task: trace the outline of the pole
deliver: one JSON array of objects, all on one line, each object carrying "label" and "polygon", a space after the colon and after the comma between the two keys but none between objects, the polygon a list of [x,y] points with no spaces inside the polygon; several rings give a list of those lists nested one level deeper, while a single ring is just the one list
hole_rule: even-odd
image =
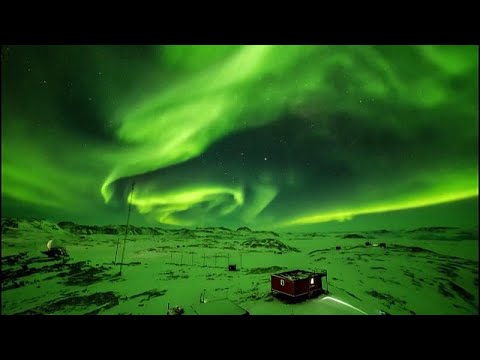
[{"label": "pole", "polygon": [[126,244],[127,237],[129,225],[131,210],[132,201],[134,188],[135,184],[135,181],[133,181],[131,190],[130,195],[129,207],[127,219],[127,223],[124,240],[124,243],[122,251],[122,257],[121,261],[119,274],[121,275],[122,273],[122,269],[124,260]]},{"label": "pole", "polygon": [[120,241],[120,238],[119,237],[117,238],[116,249],[114,263],[114,265],[116,265],[116,261],[117,257],[118,249]]}]

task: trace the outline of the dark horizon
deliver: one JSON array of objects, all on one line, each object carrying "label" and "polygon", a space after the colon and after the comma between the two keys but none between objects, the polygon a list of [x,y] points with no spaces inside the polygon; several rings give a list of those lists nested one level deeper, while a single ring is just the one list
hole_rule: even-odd
[{"label": "dark horizon", "polygon": [[[423,208],[422,211],[431,212],[430,216],[438,217],[438,213],[451,217],[452,212],[451,207],[455,210],[460,206],[471,210],[470,218],[463,223],[459,223],[455,217],[449,221],[442,223],[435,220],[428,222],[421,220],[417,222],[411,221],[404,225],[400,226],[392,226],[391,223],[396,221],[399,217],[404,218],[403,214],[395,214],[410,210],[392,212],[386,215],[391,218],[389,222],[371,219],[370,223],[363,221],[357,226],[347,222],[342,224],[335,223],[295,227],[285,229],[265,228],[257,228],[244,225],[235,227],[223,226],[212,226],[214,228],[226,228],[235,232],[239,228],[246,227],[253,231],[271,231],[281,233],[315,233],[372,232],[383,230],[392,231],[400,231],[413,230],[423,228],[428,228],[445,227],[476,231],[478,234],[478,199],[461,201],[462,204],[452,204],[442,205],[443,209],[439,209],[439,206],[433,207]],[[2,219],[9,218],[32,220],[46,220],[57,224],[61,222],[71,222],[77,225],[88,226],[126,226],[126,214],[124,221],[116,223],[106,222],[77,222],[73,220],[65,219],[54,219],[45,217],[13,216],[6,216],[2,211]],[[211,228],[211,226],[182,226],[154,223],[141,222],[135,221],[135,217],[140,220],[142,219],[140,214],[134,214],[130,225],[137,227],[155,228],[172,230],[183,229],[188,229],[192,230],[206,228]],[[409,217],[414,217],[418,216],[418,208],[410,212]],[[378,222],[378,226],[374,224]]]}]

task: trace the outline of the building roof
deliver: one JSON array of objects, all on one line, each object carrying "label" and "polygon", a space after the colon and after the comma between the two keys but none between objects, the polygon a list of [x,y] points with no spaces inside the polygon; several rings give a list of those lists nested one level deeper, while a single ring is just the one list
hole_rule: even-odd
[{"label": "building roof", "polygon": [[191,306],[195,314],[200,315],[248,315],[248,312],[244,309],[230,300],[228,299],[221,299],[203,303],[195,304]]},{"label": "building roof", "polygon": [[320,275],[321,276],[326,276],[327,272],[326,270],[320,270],[316,272],[311,271],[299,270],[293,270],[284,272],[281,273],[273,274],[273,276],[281,277],[290,280],[299,280],[311,277]]}]

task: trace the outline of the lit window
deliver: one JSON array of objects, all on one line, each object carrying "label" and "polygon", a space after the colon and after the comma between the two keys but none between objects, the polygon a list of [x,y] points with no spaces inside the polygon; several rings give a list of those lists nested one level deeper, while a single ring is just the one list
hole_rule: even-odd
[{"label": "lit window", "polygon": [[314,278],[311,278],[310,284],[314,284]]},{"label": "lit window", "polygon": [[283,286],[284,286],[284,281],[282,278],[280,281],[280,285]]}]

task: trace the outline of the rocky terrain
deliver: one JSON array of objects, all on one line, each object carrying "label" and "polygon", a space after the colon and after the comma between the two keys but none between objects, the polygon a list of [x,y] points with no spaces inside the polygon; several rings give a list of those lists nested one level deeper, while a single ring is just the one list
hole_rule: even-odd
[{"label": "rocky terrain", "polygon": [[[204,291],[210,300],[228,298],[254,314],[316,314],[349,313],[349,309],[359,309],[357,313],[377,314],[381,311],[392,314],[478,314],[478,229],[461,229],[445,227],[418,228],[395,231],[384,229],[361,232],[356,231],[324,233],[278,233],[267,231],[257,231],[244,227],[238,229],[218,228],[168,229],[130,226],[127,236],[124,263],[120,264],[126,227],[122,225],[95,226],[35,219],[2,218],[2,314],[166,314],[167,305],[182,305],[188,315],[191,304],[198,302],[199,294]],[[270,295],[270,274],[292,269],[327,270],[329,296],[290,305]],[[49,240],[66,247],[70,255],[67,259],[51,259],[41,253]],[[228,271],[228,264],[235,264],[238,271]],[[339,302],[347,303],[349,307],[335,308]]]}]

